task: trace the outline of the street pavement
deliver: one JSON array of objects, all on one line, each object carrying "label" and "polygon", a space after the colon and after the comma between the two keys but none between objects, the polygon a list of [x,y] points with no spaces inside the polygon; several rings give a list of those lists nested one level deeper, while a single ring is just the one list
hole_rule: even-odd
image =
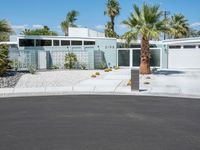
[{"label": "street pavement", "polygon": [[24,97],[12,98],[0,98],[0,150],[200,150],[200,103],[199,99],[193,99],[154,97],[130,96],[101,96],[95,95],[91,96],[83,95],[77,96]]}]

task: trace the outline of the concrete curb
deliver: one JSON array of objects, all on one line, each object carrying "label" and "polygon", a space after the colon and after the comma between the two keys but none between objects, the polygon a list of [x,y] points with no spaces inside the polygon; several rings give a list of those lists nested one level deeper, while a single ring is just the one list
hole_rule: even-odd
[{"label": "concrete curb", "polygon": [[103,90],[101,90],[101,87],[99,90],[95,90],[94,91],[95,87],[88,88],[80,87],[82,88],[66,87],[48,87],[46,88],[8,88],[0,89],[0,98],[13,97],[21,97],[40,96],[67,95],[126,95],[145,96],[164,97],[187,98],[200,99],[200,95],[193,95],[177,93],[162,93],[154,92],[156,93],[144,91],[137,92],[139,91],[122,90],[118,89],[113,91],[106,91],[107,88]]}]

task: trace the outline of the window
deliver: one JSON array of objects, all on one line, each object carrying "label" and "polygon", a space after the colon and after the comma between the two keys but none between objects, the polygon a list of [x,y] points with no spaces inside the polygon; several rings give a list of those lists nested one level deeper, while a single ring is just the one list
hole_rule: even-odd
[{"label": "window", "polygon": [[68,40],[62,40],[61,42],[61,46],[69,46],[70,45],[70,41]]},{"label": "window", "polygon": [[84,41],[84,45],[95,45],[95,41]]},{"label": "window", "polygon": [[59,40],[54,40],[53,43],[54,46],[59,46]]},{"label": "window", "polygon": [[150,44],[150,48],[156,48],[158,47],[154,44]]},{"label": "window", "polygon": [[118,66],[130,66],[130,51],[128,50],[119,50],[118,53]]},{"label": "window", "polygon": [[36,46],[52,46],[52,41],[50,40],[36,40]]},{"label": "window", "polygon": [[19,39],[19,46],[22,47],[34,47],[34,40],[32,39]]},{"label": "window", "polygon": [[131,44],[130,47],[131,48],[141,48],[141,45],[135,45]]},{"label": "window", "polygon": [[186,49],[190,49],[191,48],[192,49],[197,47],[194,45],[184,45],[185,50]]},{"label": "window", "polygon": [[82,41],[71,41],[71,45],[82,45]]},{"label": "window", "polygon": [[169,49],[181,49],[181,46],[179,45],[171,45],[170,44]]}]

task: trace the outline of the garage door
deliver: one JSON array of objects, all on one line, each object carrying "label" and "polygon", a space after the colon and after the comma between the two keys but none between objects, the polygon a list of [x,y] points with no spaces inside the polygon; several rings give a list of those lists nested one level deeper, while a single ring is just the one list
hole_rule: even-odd
[{"label": "garage door", "polygon": [[192,69],[196,68],[200,68],[200,49],[170,49],[169,52],[168,62],[169,68],[173,69],[174,68],[183,68],[188,69],[186,68]]}]

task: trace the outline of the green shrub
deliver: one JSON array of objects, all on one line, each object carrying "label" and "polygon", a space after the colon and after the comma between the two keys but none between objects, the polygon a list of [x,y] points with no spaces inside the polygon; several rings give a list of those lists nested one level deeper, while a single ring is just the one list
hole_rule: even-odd
[{"label": "green shrub", "polygon": [[21,63],[19,60],[15,59],[13,60],[12,60],[10,64],[11,68],[15,70],[16,71],[18,71],[19,67],[20,67]]},{"label": "green shrub", "polygon": [[121,68],[119,66],[115,66],[114,69],[117,70]]},{"label": "green shrub", "polygon": [[59,66],[58,65],[54,65],[50,68],[52,69],[56,69],[54,70],[59,69]]},{"label": "green shrub", "polygon": [[98,69],[105,69],[106,68],[106,64],[103,62],[101,62],[98,67]]},{"label": "green shrub", "polygon": [[8,68],[9,70],[10,66],[9,63],[10,65],[10,60],[8,58],[8,53],[9,55],[8,48],[6,45],[0,45],[0,76],[2,76],[7,70]]},{"label": "green shrub", "polygon": [[68,69],[75,69],[77,61],[77,56],[73,53],[68,53],[67,55],[66,53],[65,60],[65,68]]},{"label": "green shrub", "polygon": [[28,71],[32,74],[35,74],[37,70],[37,69],[36,65],[31,65],[28,67]]},{"label": "green shrub", "polygon": [[87,64],[83,63],[81,64],[80,65],[80,69],[82,70],[86,70],[87,68]]},{"label": "green shrub", "polygon": [[105,71],[103,72],[107,72],[111,71],[107,68],[103,70]]},{"label": "green shrub", "polygon": [[99,76],[100,74],[100,72],[96,72],[95,75]]},{"label": "green shrub", "polygon": [[94,74],[91,75],[92,78],[96,78],[96,75]]}]

